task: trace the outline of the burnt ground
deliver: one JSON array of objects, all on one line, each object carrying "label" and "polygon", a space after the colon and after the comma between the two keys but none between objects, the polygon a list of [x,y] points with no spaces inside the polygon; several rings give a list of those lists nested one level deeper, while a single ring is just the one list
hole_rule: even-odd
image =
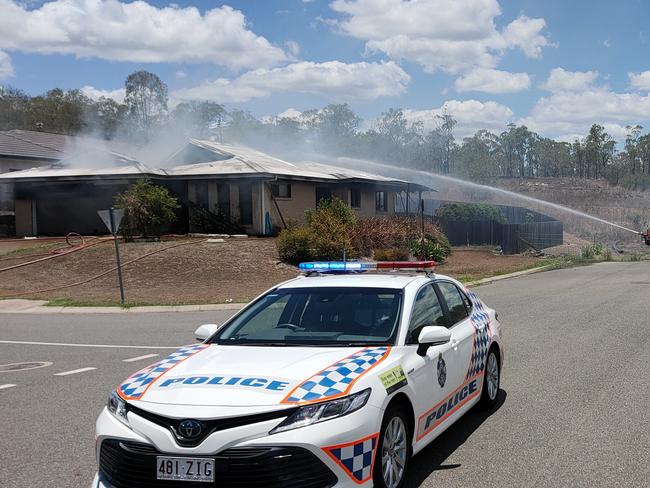
[{"label": "burnt ground", "polygon": [[[125,265],[123,271],[126,299],[131,304],[181,304],[245,302],[279,282],[297,276],[296,268],[279,262],[274,238],[249,238],[245,239],[229,239],[222,243],[207,244],[204,239],[173,239],[162,242],[144,242],[121,244],[122,263],[126,263],[150,252],[165,250]],[[27,266],[0,272],[0,298],[15,297],[55,300],[58,304],[97,305],[118,303],[117,273],[113,271],[100,278],[70,287],[63,286],[81,282],[107,271],[115,266],[114,246],[110,240],[78,251]],[[488,249],[456,248],[448,261],[438,267],[438,272],[465,279],[473,279],[511,272],[534,266],[541,259],[525,256],[496,256]],[[5,248],[0,244],[0,269],[48,256],[58,248],[66,249],[65,244],[47,244],[3,255]]]}]

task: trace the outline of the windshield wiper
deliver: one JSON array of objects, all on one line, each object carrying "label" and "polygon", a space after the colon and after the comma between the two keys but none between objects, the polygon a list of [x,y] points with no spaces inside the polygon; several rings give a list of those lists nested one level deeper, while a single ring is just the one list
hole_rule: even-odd
[{"label": "windshield wiper", "polygon": [[221,345],[233,345],[256,346],[282,347],[300,346],[301,344],[286,343],[278,342],[269,342],[247,341],[222,341],[215,343]]}]

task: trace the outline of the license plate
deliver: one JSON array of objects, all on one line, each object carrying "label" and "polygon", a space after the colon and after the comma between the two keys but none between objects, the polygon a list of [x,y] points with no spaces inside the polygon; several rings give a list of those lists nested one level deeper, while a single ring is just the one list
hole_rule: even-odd
[{"label": "license plate", "polygon": [[174,457],[157,456],[157,480],[164,480],[188,481],[209,482],[214,482],[214,473],[215,463],[214,459],[206,458]]}]

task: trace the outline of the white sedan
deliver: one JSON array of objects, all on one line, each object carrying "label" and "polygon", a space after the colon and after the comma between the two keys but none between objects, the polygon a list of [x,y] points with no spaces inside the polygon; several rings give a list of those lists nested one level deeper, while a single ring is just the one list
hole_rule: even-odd
[{"label": "white sedan", "polygon": [[[504,351],[497,314],[457,280],[429,272],[400,270],[429,263],[363,264],[359,263],[304,263],[306,275],[279,285],[250,303],[223,326],[203,325],[195,333],[200,342],[183,347],[160,361],[130,376],[112,393],[95,426],[98,468],[93,488],[185,487],[199,486],[276,487],[345,487],[368,486],[397,488],[403,485],[411,456],[425,447],[477,403],[489,408],[497,402]],[[399,271],[380,272],[369,269],[386,266]]]}]

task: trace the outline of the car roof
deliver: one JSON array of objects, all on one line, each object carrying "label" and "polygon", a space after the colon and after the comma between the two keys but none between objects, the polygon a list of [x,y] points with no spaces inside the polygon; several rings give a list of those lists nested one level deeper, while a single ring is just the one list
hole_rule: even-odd
[{"label": "car roof", "polygon": [[420,280],[425,281],[429,279],[426,274],[408,274],[398,273],[381,272],[377,273],[341,274],[320,274],[297,278],[279,285],[280,289],[299,288],[326,287],[357,287],[380,288],[403,289],[412,282]]}]

